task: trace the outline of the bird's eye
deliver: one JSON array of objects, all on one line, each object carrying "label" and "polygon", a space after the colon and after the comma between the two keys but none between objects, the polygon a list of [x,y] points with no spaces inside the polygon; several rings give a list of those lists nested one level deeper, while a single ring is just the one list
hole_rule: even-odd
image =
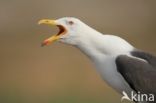
[{"label": "bird's eye", "polygon": [[75,23],[72,21],[68,21],[69,24],[72,25]]}]

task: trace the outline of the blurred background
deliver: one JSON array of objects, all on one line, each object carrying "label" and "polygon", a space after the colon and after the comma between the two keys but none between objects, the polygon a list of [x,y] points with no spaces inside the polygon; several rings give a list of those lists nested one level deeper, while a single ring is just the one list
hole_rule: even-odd
[{"label": "blurred background", "polygon": [[40,26],[37,25],[38,20],[45,18],[51,18],[56,19],[61,17],[70,16],[77,17],[100,32],[117,35],[125,39],[138,48],[156,54],[156,1],[154,0],[0,0],[0,103],[120,103],[120,98],[121,96],[108,86],[103,81],[98,74],[89,59],[78,50],[73,47],[59,43],[54,44],[46,47],[40,47],[41,42],[46,38],[57,32],[58,28],[54,27]]}]

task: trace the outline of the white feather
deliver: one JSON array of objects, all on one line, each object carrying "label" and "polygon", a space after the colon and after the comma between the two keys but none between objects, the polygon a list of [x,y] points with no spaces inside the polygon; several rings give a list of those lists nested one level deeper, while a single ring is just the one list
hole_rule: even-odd
[{"label": "white feather", "polygon": [[[66,18],[58,20],[59,21],[68,29],[68,33],[62,37],[62,38],[60,41],[65,43],[73,45],[80,49],[83,52],[92,60],[95,65],[97,70],[100,74],[103,79],[112,87],[117,91],[122,94],[123,90],[124,91],[129,94],[132,91],[128,84],[117,70],[116,63],[115,65],[115,60],[117,56],[122,54],[129,55],[129,52],[133,50],[134,49],[132,45],[127,42],[123,39],[119,37],[111,35],[102,34],[99,32],[93,29],[79,20],[74,18]],[[71,27],[66,24],[61,22],[63,22],[67,20],[74,20],[72,21],[76,24]]]}]

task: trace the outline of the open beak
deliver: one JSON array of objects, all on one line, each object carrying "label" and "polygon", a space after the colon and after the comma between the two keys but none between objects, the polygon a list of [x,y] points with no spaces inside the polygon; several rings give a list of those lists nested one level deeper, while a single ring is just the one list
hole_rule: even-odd
[{"label": "open beak", "polygon": [[56,41],[61,38],[59,37],[67,32],[66,31],[65,27],[59,24],[58,24],[56,20],[47,19],[43,19],[39,21],[38,24],[44,24],[56,26],[59,28],[59,32],[56,34],[43,41],[41,45],[42,46],[48,45],[54,42],[55,41]]}]

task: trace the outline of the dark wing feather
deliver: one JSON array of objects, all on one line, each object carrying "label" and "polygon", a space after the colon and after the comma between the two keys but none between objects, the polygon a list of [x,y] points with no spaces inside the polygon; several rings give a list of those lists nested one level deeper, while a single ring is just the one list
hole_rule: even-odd
[{"label": "dark wing feather", "polygon": [[149,65],[150,63],[152,67],[153,65],[156,69],[156,57],[148,53],[146,53],[142,51],[134,51],[130,53],[134,56],[145,60],[148,61]]},{"label": "dark wing feather", "polygon": [[[116,60],[117,68],[118,70],[128,83],[131,87],[133,89],[136,91],[141,91],[139,92],[150,94],[152,93],[156,95],[156,57],[153,56],[149,54],[143,52],[135,51],[136,52],[132,52],[132,55],[138,58],[129,57],[131,56],[122,55],[118,56]],[[146,62],[142,60],[136,59],[139,58],[146,60],[148,62]]]}]

